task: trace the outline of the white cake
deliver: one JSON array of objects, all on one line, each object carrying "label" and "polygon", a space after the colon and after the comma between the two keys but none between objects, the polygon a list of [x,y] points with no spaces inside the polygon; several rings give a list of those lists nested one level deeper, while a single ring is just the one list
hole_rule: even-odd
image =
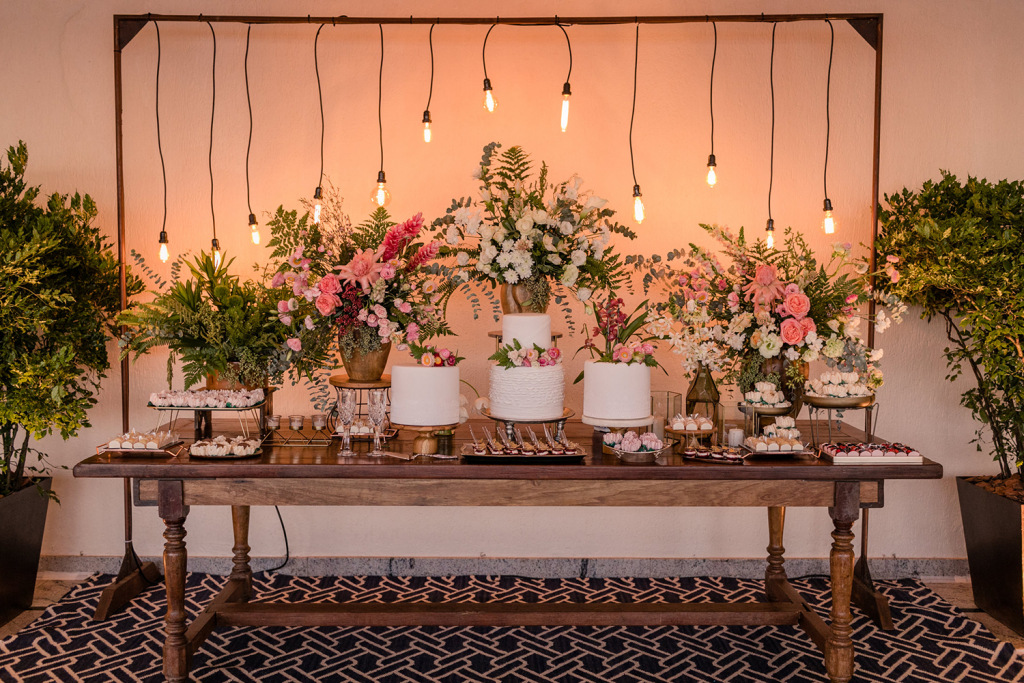
[{"label": "white cake", "polygon": [[458,366],[429,367],[418,365],[396,365],[392,367],[391,407],[390,420],[396,424],[414,426],[436,426],[458,424],[460,415],[460,380]]},{"label": "white cake", "polygon": [[[559,419],[564,411],[564,370],[562,365],[504,368],[495,364],[491,366],[489,398],[491,414],[498,417],[523,420]],[[515,339],[523,349],[532,349],[537,346],[544,350],[551,348],[551,319],[547,314],[524,313],[504,315],[502,321],[502,345],[512,345]]]},{"label": "white cake", "polygon": [[640,363],[629,364],[614,362],[599,362],[590,359],[584,363],[584,394],[583,415],[594,420],[636,420],[651,417],[651,376],[649,367]]}]

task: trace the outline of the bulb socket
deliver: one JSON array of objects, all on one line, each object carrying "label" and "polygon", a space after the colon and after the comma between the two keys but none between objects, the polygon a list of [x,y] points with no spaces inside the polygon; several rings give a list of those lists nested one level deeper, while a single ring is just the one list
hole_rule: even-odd
[{"label": "bulb socket", "polygon": [[769,218],[767,221],[766,227],[766,231],[770,233],[774,233],[774,223],[773,219]]},{"label": "bulb socket", "polygon": [[716,159],[714,154],[710,154],[708,158],[708,161],[707,166],[710,167],[716,167]]},{"label": "bulb socket", "polygon": [[635,184],[633,190],[633,196],[636,197],[641,197],[642,195],[641,196],[640,186],[637,184]]},{"label": "bulb socket", "polygon": [[483,89],[484,91],[488,91],[492,90],[491,82],[490,82],[489,78],[484,78],[483,83]]},{"label": "bulb socket", "polygon": [[318,200],[322,198],[322,189],[319,185],[315,190],[313,198]]},{"label": "bulb socket", "polygon": [[384,183],[386,182],[385,173],[382,169],[378,172],[377,181],[379,183]]},{"label": "bulb socket", "polygon": [[564,83],[562,93],[563,96],[567,96],[571,95],[570,83],[568,81]]},{"label": "bulb socket", "polygon": [[165,230],[160,231],[158,244],[167,244],[169,243],[167,234]]},{"label": "bulb socket", "polygon": [[251,229],[255,229],[257,225],[257,223],[256,218],[254,213],[250,213],[249,216],[249,226]]},{"label": "bulb socket", "polygon": [[219,251],[220,247],[218,238],[213,238],[211,244],[211,248],[215,251]]},{"label": "bulb socket", "polygon": [[826,197],[824,200],[823,211],[832,211],[833,209],[832,204],[829,198]]},{"label": "bulb socket", "polygon": [[430,112],[429,110],[425,110],[423,114],[423,117],[422,122],[425,123],[432,123]]}]

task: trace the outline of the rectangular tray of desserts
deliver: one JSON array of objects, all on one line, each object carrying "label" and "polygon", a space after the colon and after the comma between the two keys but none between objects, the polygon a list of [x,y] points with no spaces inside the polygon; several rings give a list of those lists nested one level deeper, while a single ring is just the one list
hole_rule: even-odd
[{"label": "rectangular tray of desserts", "polygon": [[462,445],[461,454],[465,462],[474,463],[505,464],[554,464],[577,463],[584,459],[587,455],[585,449],[574,444],[566,447],[550,449],[528,452],[524,450],[503,448],[494,449],[476,446],[471,443]]},{"label": "rectangular tray of desserts", "polygon": [[829,443],[821,446],[819,450],[822,458],[838,465],[923,465],[923,456],[916,450],[899,443],[849,443],[835,444]]},{"label": "rectangular tray of desserts", "polygon": [[747,458],[758,459],[758,458],[775,459],[784,457],[803,456],[817,457],[815,451],[796,439],[760,436],[762,437],[747,437],[742,445]]},{"label": "rectangular tray of desserts", "polygon": [[152,432],[142,433],[132,432],[117,436],[96,448],[97,455],[104,453],[129,455],[166,455],[173,449],[183,444],[183,441],[169,432]]}]

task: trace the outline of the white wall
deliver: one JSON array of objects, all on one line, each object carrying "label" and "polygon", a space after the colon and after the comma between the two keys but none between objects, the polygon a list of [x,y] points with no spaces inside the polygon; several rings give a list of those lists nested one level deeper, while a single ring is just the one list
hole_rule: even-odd
[{"label": "white wall", "polygon": [[[419,131],[429,75],[426,27],[387,27],[384,94],[385,159],[394,214],[400,219],[419,211],[433,219],[456,197],[476,192],[471,174],[484,143],[522,144],[558,178],[577,172],[630,223],[629,121],[634,27],[573,27],[572,114],[567,134],[556,129],[566,58],[564,38],[555,28],[496,28],[488,45],[489,73],[502,106],[491,116],[480,108],[482,27],[435,28],[434,141],[425,146]],[[942,169],[994,178],[1020,176],[1023,57],[1017,45],[1024,9],[1018,2],[733,2],[727,7],[694,2],[524,2],[379,2],[377,11],[391,15],[519,15],[886,11],[881,174],[883,191],[918,185]],[[721,183],[712,191],[702,182],[708,150],[708,82],[712,29],[697,25],[642,27],[634,148],[649,218],[622,251],[650,253],[705,240],[697,222],[717,222],[761,232],[767,217],[770,27],[760,25],[720,25],[716,75],[716,147]],[[101,224],[112,236],[116,228],[111,15],[118,12],[367,14],[370,4],[350,2],[164,2],[20,0],[0,4],[0,144],[29,143],[29,180],[49,191],[87,191],[98,201]],[[763,510],[435,509],[284,509],[294,555],[422,556],[756,557],[765,553]],[[964,553],[953,475],[996,471],[969,443],[975,426],[944,377],[942,328],[912,319],[878,339],[886,350],[879,433],[917,446],[946,467],[945,480],[888,484],[885,509],[873,515],[872,553],[900,557],[962,557]],[[252,202],[258,216],[310,194],[317,183],[319,120],[312,57],[314,27],[255,27],[249,56],[253,105]],[[798,227],[820,250],[829,248],[819,226],[828,32],[823,24],[779,25],[775,67],[777,109],[773,214],[778,225]],[[210,35],[203,24],[163,24],[162,116],[169,198],[168,230],[174,250],[208,248],[210,235],[207,157],[210,91]],[[325,173],[342,189],[354,220],[365,218],[377,166],[376,129],[377,28],[325,27],[319,41],[327,127]],[[873,52],[848,25],[836,24],[829,187],[845,241],[869,242]],[[161,217],[161,184],[153,115],[154,31],[150,25],[123,51],[127,244],[155,263]],[[219,236],[241,275],[265,255],[248,241],[243,162],[248,131],[242,71],[245,27],[218,24],[218,82],[214,165]],[[44,554],[120,555],[122,549],[121,482],[77,479],[61,470],[54,485],[64,504],[51,509]],[[57,463],[71,467],[120,426],[119,376],[115,366],[91,418],[94,426],[67,444],[53,438],[42,444]],[[452,318],[467,378],[483,390],[491,321],[473,321],[465,303],[456,302]],[[786,542],[791,557],[826,556],[830,526],[824,511],[791,511]],[[188,530],[191,554],[226,555],[232,542],[225,512],[194,509]],[[156,354],[132,366],[131,393],[133,423],[148,427],[156,418],[144,406],[147,395],[163,384],[164,358]],[[136,510],[136,545],[142,554],[160,553],[162,526],[153,508]],[[254,555],[282,551],[272,510],[254,510]],[[285,388],[277,412],[312,412],[301,389]],[[656,376],[657,389],[686,389],[676,358],[664,355],[672,377]],[[580,407],[579,387],[567,391],[570,404]]]}]

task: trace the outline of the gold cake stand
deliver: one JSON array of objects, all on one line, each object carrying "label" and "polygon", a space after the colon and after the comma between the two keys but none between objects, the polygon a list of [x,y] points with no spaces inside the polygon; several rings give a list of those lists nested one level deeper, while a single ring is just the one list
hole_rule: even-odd
[{"label": "gold cake stand", "polygon": [[434,455],[438,453],[438,440],[435,432],[456,429],[459,425],[458,421],[454,424],[430,426],[414,425],[406,425],[391,423],[391,426],[398,429],[406,429],[418,432],[412,443],[412,450],[415,455]]}]

